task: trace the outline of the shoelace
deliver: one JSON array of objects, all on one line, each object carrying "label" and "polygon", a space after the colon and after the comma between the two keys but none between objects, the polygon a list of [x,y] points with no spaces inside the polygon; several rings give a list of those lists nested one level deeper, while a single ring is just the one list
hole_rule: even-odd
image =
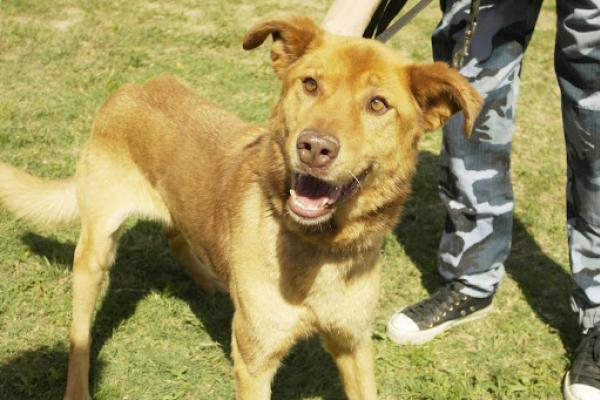
[{"label": "shoelace", "polygon": [[411,314],[421,321],[433,319],[446,311],[451,311],[455,305],[459,305],[461,301],[465,301],[464,294],[462,297],[453,283],[441,288],[432,296],[410,307],[405,311],[410,314]]}]

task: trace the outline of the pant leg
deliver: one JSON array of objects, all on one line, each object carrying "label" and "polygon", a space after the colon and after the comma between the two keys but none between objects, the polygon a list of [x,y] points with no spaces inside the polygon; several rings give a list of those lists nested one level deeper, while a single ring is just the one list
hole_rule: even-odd
[{"label": "pant leg", "polygon": [[600,323],[600,0],[559,0],[557,6],[558,21],[555,54],[555,68],[561,92],[563,123],[567,152],[567,219],[570,260],[573,276],[577,286],[573,293],[572,302],[575,311],[579,313],[581,323],[584,330]]},{"label": "pant leg", "polygon": [[[472,42],[470,54],[460,72],[468,78],[485,99],[482,111],[475,125],[472,137],[469,141],[461,134],[462,118],[461,113],[451,119],[444,129],[441,157],[440,196],[447,209],[446,225],[439,246],[439,271],[444,279],[461,281],[465,286],[463,293],[476,297],[486,297],[493,294],[504,274],[504,262],[510,250],[514,202],[510,174],[510,156],[516,104],[519,88],[519,76],[522,57],[531,37],[541,4],[541,0],[481,0],[479,23]],[[442,0],[443,17],[432,37],[434,59],[450,62],[453,53],[462,47],[465,27],[469,14],[470,0]]]}]

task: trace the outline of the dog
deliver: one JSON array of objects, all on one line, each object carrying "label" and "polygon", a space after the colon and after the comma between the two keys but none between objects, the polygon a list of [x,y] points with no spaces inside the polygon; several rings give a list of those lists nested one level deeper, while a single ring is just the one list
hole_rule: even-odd
[{"label": "dog", "polygon": [[396,51],[376,41],[330,35],[307,17],[291,16],[264,21],[251,28],[242,41],[245,50],[255,49],[272,35],[271,61],[283,89],[266,126],[248,123],[202,98],[177,77],[162,76],[141,84],[126,84],[109,97],[96,116],[89,140],[81,151],[75,176],[61,181],[45,181],[4,163],[0,164],[0,203],[19,217],[45,226],[80,220],[81,230],[74,256],[70,349],[65,400],[89,399],[88,377],[91,327],[94,307],[106,272],[113,263],[123,222],[133,215],[161,222],[173,253],[202,290],[228,292],[234,305],[231,345],[237,399],[268,399],[271,393],[271,381],[283,357],[299,339],[317,334],[337,365],[348,399],[373,399],[377,397],[371,342],[371,325],[378,298],[380,246],[399,218],[417,163],[419,138],[427,131],[436,130],[457,112],[462,112],[465,135],[469,135],[481,105],[481,97],[459,73],[442,63],[416,64],[406,61]]}]

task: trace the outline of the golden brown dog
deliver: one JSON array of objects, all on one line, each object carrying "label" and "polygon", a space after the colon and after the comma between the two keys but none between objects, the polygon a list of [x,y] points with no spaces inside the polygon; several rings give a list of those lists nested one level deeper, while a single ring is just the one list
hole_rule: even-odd
[{"label": "golden brown dog", "polygon": [[82,150],[75,177],[59,182],[46,182],[4,164],[0,164],[0,198],[4,206],[21,217],[47,225],[81,218],[81,233],[75,252],[73,271],[73,313],[66,399],[88,399],[90,332],[93,310],[105,273],[114,260],[120,229],[127,216],[136,215],[161,221],[175,255],[205,291],[229,290],[235,307],[232,330],[232,353],[238,399],[269,399],[270,384],[281,359],[299,339],[317,332],[338,366],[349,399],[375,399],[376,393],[371,346],[371,323],[378,296],[379,276],[378,262],[380,245],[399,217],[416,164],[418,142],[423,132],[439,128],[454,112],[463,111],[465,135],[469,133],[480,106],[480,95],[455,71],[440,63],[420,65],[408,63],[391,49],[374,41],[328,35],[306,17],[290,17],[258,23],[244,38],[244,49],[257,48],[272,34],[272,62],[283,89],[266,128],[248,124],[202,98],[175,77],[160,77],[141,85],[125,85],[109,98],[95,119],[89,141]]}]

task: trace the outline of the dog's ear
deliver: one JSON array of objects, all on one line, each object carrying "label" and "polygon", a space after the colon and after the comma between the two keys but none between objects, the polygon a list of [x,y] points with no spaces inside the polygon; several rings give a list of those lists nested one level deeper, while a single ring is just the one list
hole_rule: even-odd
[{"label": "dog's ear", "polygon": [[322,33],[322,29],[309,18],[300,16],[291,16],[282,18],[264,21],[256,25],[247,32],[243,40],[243,48],[246,50],[251,50],[261,45],[271,33],[273,40],[273,44],[271,50],[271,58],[274,69],[279,77],[282,77],[287,67],[304,55],[308,48]]},{"label": "dog's ear", "polygon": [[474,124],[482,105],[482,98],[469,82],[454,69],[442,62],[427,64],[418,64],[410,66],[410,82],[411,90],[422,111],[424,127],[427,131],[434,130],[444,125],[451,116],[460,111],[464,113],[464,130],[465,136],[470,137]]}]

